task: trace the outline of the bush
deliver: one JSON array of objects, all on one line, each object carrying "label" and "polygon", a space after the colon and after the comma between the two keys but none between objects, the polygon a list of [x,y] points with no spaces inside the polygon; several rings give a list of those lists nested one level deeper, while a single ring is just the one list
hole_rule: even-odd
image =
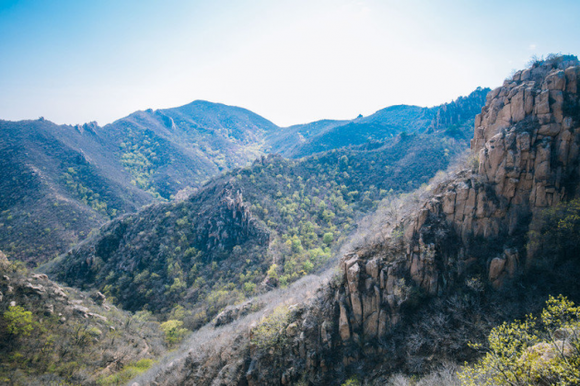
[{"label": "bush", "polygon": [[328,232],[323,235],[323,242],[326,244],[330,244],[333,240],[334,236],[332,232]]},{"label": "bush", "polygon": [[184,322],[177,320],[168,320],[160,325],[161,330],[165,333],[165,339],[167,343],[171,346],[176,344],[180,342],[187,334],[190,331],[182,327]]},{"label": "bush", "polygon": [[575,258],[577,251],[580,246],[580,198],[566,202],[562,202],[549,209],[544,210],[540,215],[538,220],[531,225],[531,229],[528,235],[529,241],[527,248],[537,256],[544,256],[551,260],[555,258],[566,259]]},{"label": "bush", "polygon": [[464,385],[552,385],[580,385],[580,309],[561,295],[557,298],[550,297],[539,319],[529,315],[522,321],[516,321],[510,324],[505,323],[493,329],[489,336],[489,350],[479,362],[470,367],[466,367],[459,375]]},{"label": "bush", "polygon": [[124,366],[123,370],[116,374],[111,375],[107,377],[99,379],[97,382],[97,384],[105,386],[112,385],[117,385],[124,384],[130,380],[150,369],[154,362],[152,359],[142,359],[125,367]]},{"label": "bush", "polygon": [[360,386],[361,384],[357,377],[355,376],[354,376],[345,381],[341,386]]},{"label": "bush", "polygon": [[286,332],[285,334],[285,329],[288,324],[290,314],[287,306],[279,306],[268,316],[263,319],[259,325],[252,330],[251,335],[251,342],[259,348],[262,349],[268,349],[277,346],[281,347],[285,342]]},{"label": "bush", "polygon": [[20,306],[9,306],[9,310],[4,313],[4,318],[7,324],[7,331],[11,334],[15,336],[21,336],[19,335],[28,336],[32,332],[33,328],[32,313],[26,310]]}]

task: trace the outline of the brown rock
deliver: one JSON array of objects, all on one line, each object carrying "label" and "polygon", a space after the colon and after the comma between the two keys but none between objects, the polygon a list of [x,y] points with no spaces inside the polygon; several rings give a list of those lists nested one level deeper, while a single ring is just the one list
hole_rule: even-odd
[{"label": "brown rock", "polygon": [[550,113],[549,94],[549,90],[545,90],[535,97],[535,112],[537,115]]},{"label": "brown rock", "polygon": [[578,88],[577,87],[580,70],[580,67],[576,66],[572,67],[568,67],[565,71],[565,73],[567,81],[567,85],[566,90],[569,93],[573,93],[574,94],[578,92]]},{"label": "brown rock", "polygon": [[564,70],[560,70],[551,73],[545,78],[545,82],[543,88],[551,90],[559,90],[564,91],[566,83],[566,78]]},{"label": "brown rock", "polygon": [[489,269],[489,273],[488,277],[491,282],[495,282],[496,280],[500,278],[500,276],[503,272],[506,264],[506,259],[504,258],[497,257],[493,259],[492,258]]},{"label": "brown rock", "polygon": [[360,267],[358,263],[354,263],[349,269],[348,267],[347,275],[347,279],[349,287],[349,289],[351,293],[359,291],[358,290],[359,279],[360,271]]},{"label": "brown rock", "polygon": [[525,89],[521,86],[513,90],[518,92],[512,97],[510,102],[511,106],[511,119],[514,123],[524,119],[526,114],[525,109],[524,97],[525,93]]},{"label": "brown rock", "polygon": [[347,312],[345,306],[341,303],[339,303],[340,312],[339,321],[339,332],[340,336],[343,341],[349,340],[351,336],[350,329],[350,324],[349,324]]},{"label": "brown rock", "polygon": [[539,130],[537,134],[549,136],[553,137],[559,134],[562,126],[556,123],[552,123],[550,124],[542,125]]}]

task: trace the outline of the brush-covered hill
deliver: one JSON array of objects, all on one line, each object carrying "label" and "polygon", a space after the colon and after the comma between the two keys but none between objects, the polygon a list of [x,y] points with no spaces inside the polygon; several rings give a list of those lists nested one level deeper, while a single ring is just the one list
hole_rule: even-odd
[{"label": "brush-covered hill", "polygon": [[264,118],[246,109],[203,101],[195,101],[187,105],[169,109],[139,111],[104,127],[108,139],[120,147],[121,160],[139,187],[163,198],[168,199],[181,189],[188,187],[196,187],[213,175],[230,168],[247,164],[263,153],[263,144],[265,135],[276,130],[277,126]]},{"label": "brush-covered hill", "polygon": [[134,315],[118,309],[109,303],[100,292],[84,293],[72,288],[60,286],[43,275],[30,272],[19,262],[9,262],[0,250],[0,333],[0,383],[7,385],[59,385],[64,384],[87,385],[113,385],[120,384],[148,369],[160,355],[166,352],[168,348],[164,333],[158,323],[150,321],[146,314]]},{"label": "brush-covered hill", "polygon": [[465,143],[441,133],[406,135],[384,142],[374,142],[327,152],[297,160],[288,160],[276,155],[262,157],[248,167],[235,169],[211,181],[184,201],[153,205],[137,213],[123,216],[107,224],[83,243],[42,269],[55,279],[83,289],[99,289],[124,308],[134,311],[147,309],[163,316],[179,305],[189,310],[186,326],[193,329],[205,323],[225,306],[278,286],[285,286],[320,267],[328,261],[334,249],[340,245],[355,228],[357,219],[375,208],[382,198],[410,191],[425,183],[440,170],[446,168],[452,158],[464,150]]},{"label": "brush-covered hill", "polygon": [[4,174],[0,182],[0,246],[11,259],[19,259],[32,264],[43,262],[68,249],[88,234],[90,230],[119,215],[135,211],[146,203],[169,199],[183,189],[190,190],[200,186],[203,181],[225,169],[252,161],[261,153],[261,144],[266,133],[276,129],[276,125],[245,109],[202,101],[195,102],[175,109],[141,111],[101,128],[95,123],[74,126],[58,125],[45,120],[12,122],[0,120],[0,167]]},{"label": "brush-covered hill", "polygon": [[0,165],[3,175],[0,181],[0,245],[12,259],[19,259],[30,263],[43,262],[66,250],[83,238],[93,229],[111,218],[123,213],[132,212],[143,205],[153,201],[153,197],[130,183],[130,175],[123,167],[118,156],[118,148],[96,132],[99,128],[94,124],[79,126],[59,126],[43,119],[17,122],[0,121]]}]

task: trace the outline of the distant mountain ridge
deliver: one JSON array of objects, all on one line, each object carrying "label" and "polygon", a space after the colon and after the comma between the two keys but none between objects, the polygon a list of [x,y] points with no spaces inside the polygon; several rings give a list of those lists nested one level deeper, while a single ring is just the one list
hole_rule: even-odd
[{"label": "distant mountain ridge", "polygon": [[[357,118],[349,121],[320,121],[309,124],[289,127],[274,135],[269,136],[269,145],[273,151],[277,151],[286,157],[298,158],[323,151],[330,150],[352,145],[359,145],[369,141],[383,140],[387,138],[392,138],[401,133],[423,133],[429,130],[439,130],[466,124],[478,113],[485,102],[485,98],[490,89],[478,88],[466,97],[460,97],[455,101],[431,108],[407,105],[395,105],[380,110],[369,116]],[[286,143],[294,143],[291,147]]]},{"label": "distant mountain ridge", "polygon": [[0,150],[3,154],[0,164],[5,176],[0,183],[0,246],[10,257],[27,261],[42,262],[64,251],[87,235],[93,229],[119,214],[131,212],[148,203],[168,199],[182,189],[198,187],[204,181],[223,170],[239,165],[244,165],[264,153],[260,150],[264,134],[277,128],[273,123],[245,109],[202,101],[196,101],[187,105],[172,109],[139,111],[103,127],[94,123],[72,126],[55,124],[44,119],[16,122],[0,121]]}]

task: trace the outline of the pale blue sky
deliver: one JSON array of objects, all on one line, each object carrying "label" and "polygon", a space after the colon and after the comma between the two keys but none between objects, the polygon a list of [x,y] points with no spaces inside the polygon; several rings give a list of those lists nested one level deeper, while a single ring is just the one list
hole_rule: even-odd
[{"label": "pale blue sky", "polygon": [[282,126],[327,118],[343,119],[369,114],[386,106],[403,103],[430,106],[447,102],[480,86],[496,87],[515,69],[521,69],[533,55],[545,55],[552,52],[580,54],[580,1],[478,1],[299,0],[195,1],[173,0],[50,0],[0,0],[0,119],[34,119],[42,116],[58,123],[75,124],[94,120],[103,125],[137,110],[173,107],[201,99],[245,107]]}]

